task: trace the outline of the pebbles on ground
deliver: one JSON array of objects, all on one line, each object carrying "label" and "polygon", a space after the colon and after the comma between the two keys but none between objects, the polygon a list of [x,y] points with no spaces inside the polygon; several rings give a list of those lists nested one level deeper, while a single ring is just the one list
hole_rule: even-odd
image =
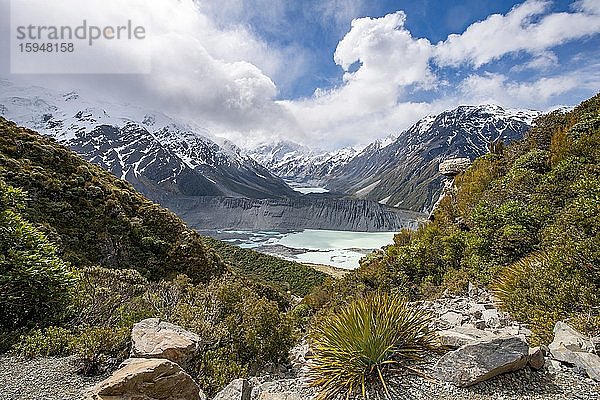
[{"label": "pebbles on ground", "polygon": [[77,374],[77,361],[75,357],[57,357],[25,359],[3,355],[0,358],[0,400],[81,400],[84,393],[98,382],[106,378],[106,376],[87,377]]}]

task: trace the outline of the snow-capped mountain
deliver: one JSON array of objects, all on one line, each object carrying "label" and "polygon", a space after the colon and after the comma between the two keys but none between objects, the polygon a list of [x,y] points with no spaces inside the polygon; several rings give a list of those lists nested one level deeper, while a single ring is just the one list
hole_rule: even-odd
[{"label": "snow-capped mountain", "polygon": [[384,146],[376,142],[367,147],[338,170],[335,175],[329,177],[326,187],[334,191],[348,194],[359,198],[373,200],[391,206],[418,211],[428,211],[438,198],[443,186],[443,178],[438,173],[438,164],[447,158],[466,157],[473,159],[486,153],[490,142],[502,141],[506,143],[522,137],[540,113],[536,111],[526,110],[512,110],[493,105],[463,106],[431,116],[427,116],[399,135],[393,143]]},{"label": "snow-capped mountain", "polygon": [[166,196],[178,195],[193,196],[224,196],[258,198],[277,198],[297,195],[284,182],[228,141],[214,137],[205,129],[192,123],[178,121],[158,112],[149,111],[135,106],[95,102],[84,99],[75,92],[60,94],[38,87],[21,88],[6,81],[0,81],[0,115],[19,124],[55,138],[92,162],[100,165],[117,176],[130,182],[140,191],[157,201]]},{"label": "snow-capped mountain", "polygon": [[266,167],[274,174],[289,182],[301,185],[310,185],[319,186],[324,185],[328,178],[334,174],[360,152],[359,148],[347,147],[334,151],[329,152],[317,150],[289,141],[282,141],[271,144],[262,144],[250,152],[250,156]]}]

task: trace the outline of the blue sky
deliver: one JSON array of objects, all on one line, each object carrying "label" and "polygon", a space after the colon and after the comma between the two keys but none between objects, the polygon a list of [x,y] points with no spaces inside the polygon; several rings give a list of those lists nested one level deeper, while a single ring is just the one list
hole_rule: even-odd
[{"label": "blue sky", "polygon": [[[92,15],[89,8],[67,7],[70,0],[44,2],[30,12],[40,17],[63,7],[66,14],[81,13],[81,18],[114,20],[116,14],[128,19],[140,15],[151,21],[151,43],[152,73],[137,75],[14,75],[7,72],[7,57],[0,57],[0,75],[23,85],[36,84],[63,90],[77,90],[92,97],[135,103],[196,122],[242,146],[250,147],[262,142],[285,139],[323,148],[362,144],[405,130],[420,118],[463,104],[495,103],[504,107],[546,110],[565,105],[572,106],[597,93],[600,88],[600,0],[526,0],[515,2],[495,0],[401,0],[96,0]],[[8,22],[7,0],[0,0],[0,53],[7,54]],[[134,54],[108,53],[117,62],[134,62]],[[106,62],[106,52],[101,58],[89,62]]]},{"label": "blue sky", "polygon": [[[309,56],[310,62],[306,63],[303,72],[292,81],[281,80],[279,87],[278,98],[289,99],[311,96],[316,88],[325,88],[342,84],[343,70],[333,61],[333,55],[339,41],[350,28],[352,19],[364,17],[381,17],[399,10],[406,12],[405,28],[416,38],[426,38],[432,43],[443,41],[451,34],[460,34],[472,23],[484,20],[493,14],[505,14],[524,1],[439,0],[435,1],[427,0],[413,1],[381,0],[360,2],[339,2],[340,19],[330,18],[322,18],[321,10],[311,1],[293,1],[285,2],[285,11],[281,13],[284,18],[274,21],[269,14],[262,13],[259,7],[252,7],[255,11],[245,12],[241,19],[228,19],[224,15],[221,23],[224,27],[230,24],[243,24],[268,43],[279,48],[293,47],[303,49]],[[569,67],[571,57],[575,54],[583,54],[592,59],[600,60],[600,41],[597,36],[571,42],[553,47],[553,51],[562,62],[554,68]],[[481,68],[482,71],[497,72],[510,71],[515,65],[527,61],[527,56],[523,54],[510,54]],[[573,1],[549,1],[545,14],[573,11],[575,6]],[[466,68],[438,68],[437,72],[455,83],[471,70]],[[530,80],[541,75],[538,70],[514,71],[510,73],[520,80]],[[564,97],[566,105],[581,99],[576,95]],[[436,94],[432,93],[420,93],[420,99],[432,100]],[[542,72],[548,74],[553,71],[546,70]]]}]

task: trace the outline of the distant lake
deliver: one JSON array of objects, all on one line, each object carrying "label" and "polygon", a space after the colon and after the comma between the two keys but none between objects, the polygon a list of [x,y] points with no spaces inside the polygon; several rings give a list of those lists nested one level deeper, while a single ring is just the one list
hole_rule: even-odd
[{"label": "distant lake", "polygon": [[329,265],[347,269],[356,269],[359,265],[359,260],[367,254],[374,250],[393,243],[394,232],[357,232],[307,229],[300,232],[285,233],[277,232],[220,231],[218,235],[210,235],[222,240],[230,242],[244,248],[248,248],[300,262]]},{"label": "distant lake", "polygon": [[290,181],[286,181],[286,182],[293,190],[303,194],[320,193],[325,193],[329,192],[329,190],[325,188],[321,187],[311,186],[303,186],[300,184]]}]

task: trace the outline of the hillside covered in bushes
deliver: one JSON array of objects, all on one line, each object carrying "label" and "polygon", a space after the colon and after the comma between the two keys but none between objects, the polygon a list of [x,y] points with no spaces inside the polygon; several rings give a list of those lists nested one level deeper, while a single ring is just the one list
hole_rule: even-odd
[{"label": "hillside covered in bushes", "polygon": [[352,299],[376,291],[398,294],[414,299],[438,297],[446,290],[452,293],[466,292],[469,282],[492,289],[505,308],[515,319],[530,324],[536,342],[549,343],[555,321],[566,320],[584,332],[597,335],[600,331],[600,184],[600,95],[596,95],[569,112],[556,111],[540,117],[523,139],[508,146],[494,146],[489,154],[476,160],[466,172],[455,179],[454,186],[439,203],[430,222],[413,231],[406,230],[396,235],[392,245],[363,259],[360,268],[339,281],[331,282],[316,290],[305,299],[305,307],[313,311],[335,310]]},{"label": "hillside covered in bushes", "polygon": [[196,361],[197,378],[209,394],[234,378],[251,374],[268,364],[283,361],[295,338],[293,322],[288,314],[290,294],[302,296],[324,281],[324,275],[305,266],[249,251],[233,252],[231,246],[203,237],[187,227],[177,216],[146,199],[127,183],[88,162],[52,140],[0,118],[0,351],[12,349],[26,356],[78,354],[82,360],[81,371],[88,374],[100,373],[128,355],[131,325],[145,317],[158,317],[176,323],[201,335],[204,345],[202,358]]}]

